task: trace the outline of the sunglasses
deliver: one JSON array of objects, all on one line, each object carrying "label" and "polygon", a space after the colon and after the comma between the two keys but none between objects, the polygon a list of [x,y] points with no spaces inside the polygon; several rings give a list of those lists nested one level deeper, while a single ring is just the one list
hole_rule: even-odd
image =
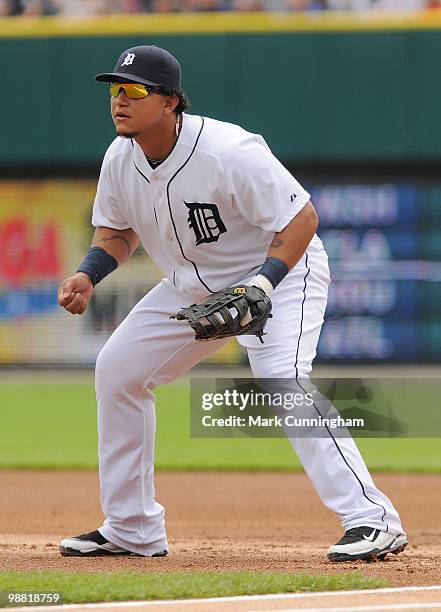
[{"label": "sunglasses", "polygon": [[151,93],[155,91],[155,88],[143,84],[137,83],[110,83],[110,92],[111,96],[117,98],[121,89],[123,89],[128,98],[133,99],[138,99],[147,97]]}]

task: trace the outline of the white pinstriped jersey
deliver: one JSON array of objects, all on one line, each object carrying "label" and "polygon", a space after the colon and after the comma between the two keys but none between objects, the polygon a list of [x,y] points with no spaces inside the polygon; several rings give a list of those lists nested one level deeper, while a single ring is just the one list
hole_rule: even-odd
[{"label": "white pinstriped jersey", "polygon": [[274,156],[261,136],[250,133],[235,125],[184,113],[181,132],[173,151],[156,169],[152,169],[139,145],[131,139],[116,137],[104,156],[93,212],[92,225],[123,229],[130,227],[137,233],[151,258],[178,289],[196,297],[202,297],[236,283],[255,274],[264,261],[274,233],[283,230],[310,198],[309,194]]}]

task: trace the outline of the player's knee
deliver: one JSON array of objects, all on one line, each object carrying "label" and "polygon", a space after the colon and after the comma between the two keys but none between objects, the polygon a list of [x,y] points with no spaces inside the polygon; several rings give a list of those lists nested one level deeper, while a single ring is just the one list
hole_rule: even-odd
[{"label": "player's knee", "polygon": [[311,363],[308,361],[299,361],[299,360],[274,357],[273,359],[265,360],[250,360],[251,367],[255,378],[294,378],[298,377],[303,378],[308,378],[311,371]]},{"label": "player's knee", "polygon": [[99,396],[107,395],[116,396],[128,393],[139,393],[144,389],[146,380],[146,375],[139,363],[134,363],[127,354],[108,345],[105,345],[97,357],[95,369],[95,385],[96,391]]},{"label": "player's knee", "polygon": [[98,355],[95,367],[95,385],[97,393],[101,393],[105,390],[114,385],[117,377],[119,378],[119,373],[114,369],[116,364],[115,363],[111,352],[105,345]]}]

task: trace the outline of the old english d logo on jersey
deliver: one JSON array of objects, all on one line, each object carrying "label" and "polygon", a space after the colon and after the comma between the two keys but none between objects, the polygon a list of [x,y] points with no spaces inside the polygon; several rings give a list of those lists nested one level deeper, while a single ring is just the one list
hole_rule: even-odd
[{"label": "old english d logo on jersey", "polygon": [[218,240],[220,234],[225,233],[227,230],[220,216],[218,208],[215,204],[203,203],[190,203],[183,201],[189,210],[188,220],[189,226],[195,232],[195,244],[199,245],[203,243],[210,243]]}]

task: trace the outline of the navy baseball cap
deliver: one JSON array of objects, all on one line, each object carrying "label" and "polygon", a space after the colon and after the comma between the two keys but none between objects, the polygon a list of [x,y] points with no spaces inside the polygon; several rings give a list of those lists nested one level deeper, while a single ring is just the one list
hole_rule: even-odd
[{"label": "navy baseball cap", "polygon": [[104,73],[96,75],[96,80],[104,82],[133,82],[153,86],[161,86],[168,89],[176,89],[181,87],[181,70],[180,65],[176,58],[169,52],[159,47],[155,46],[144,45],[128,49],[122,53],[118,60],[112,73]]}]

